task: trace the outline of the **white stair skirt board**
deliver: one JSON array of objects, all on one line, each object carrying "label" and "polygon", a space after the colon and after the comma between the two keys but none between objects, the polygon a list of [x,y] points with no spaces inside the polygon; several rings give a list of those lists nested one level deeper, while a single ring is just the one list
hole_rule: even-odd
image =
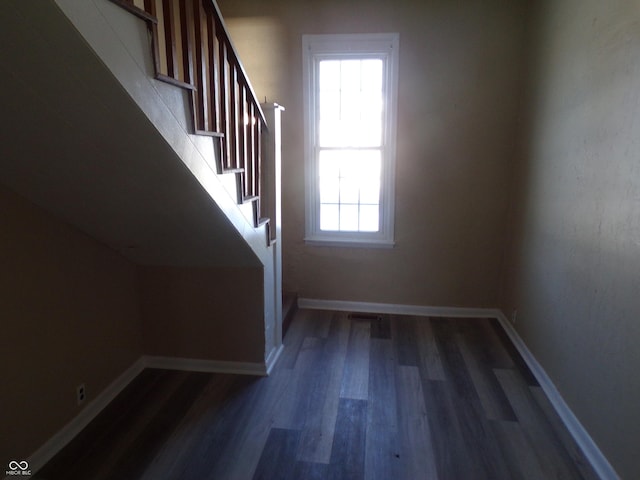
[{"label": "white stair skirt board", "polygon": [[619,480],[620,478],[584,427],[573,413],[543,368],[528,348],[517,332],[504,314],[498,310],[496,317],[538,381],[556,411],[568,430],[599,477],[604,480]]},{"label": "white stair skirt board", "polygon": [[[74,418],[46,442],[27,459],[31,471],[34,475],[41,468],[63,448],[78,434],[132,381],[143,371],[146,366],[143,358],[140,358],[119,376],[105,389],[85,406],[75,418]],[[8,476],[4,478],[17,478]]]}]

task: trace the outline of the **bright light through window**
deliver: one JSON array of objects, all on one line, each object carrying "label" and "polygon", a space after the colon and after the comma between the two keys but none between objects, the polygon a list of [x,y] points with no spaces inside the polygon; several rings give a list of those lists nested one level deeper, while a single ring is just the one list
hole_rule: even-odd
[{"label": "bright light through window", "polygon": [[383,62],[379,59],[368,59],[366,60],[327,60],[319,62],[319,146],[324,147],[382,147],[382,92]]},{"label": "bright light through window", "polygon": [[383,60],[374,59],[321,60],[318,64],[319,75],[318,90],[318,154],[320,193],[320,230],[326,231],[377,232],[379,228],[379,212],[383,108]]},{"label": "bright light through window", "polygon": [[306,140],[309,155],[308,172],[313,172],[308,184],[310,196],[307,200],[307,239],[384,244],[392,244],[392,221],[393,163],[395,134],[394,113],[397,63],[397,34],[381,35],[305,36],[305,88],[308,113]]},{"label": "bright light through window", "polygon": [[380,172],[381,160],[380,150],[370,149],[355,150],[351,149],[321,149],[319,158],[320,222],[320,229],[326,231],[360,231],[375,232],[379,230]]}]

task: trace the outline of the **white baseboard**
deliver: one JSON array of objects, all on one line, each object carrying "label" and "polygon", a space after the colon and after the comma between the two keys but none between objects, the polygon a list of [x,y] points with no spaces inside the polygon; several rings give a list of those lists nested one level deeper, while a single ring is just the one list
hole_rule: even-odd
[{"label": "white baseboard", "polygon": [[333,300],[326,300],[303,298],[298,298],[298,308],[330,310],[387,314],[451,317],[478,318],[495,318],[499,312],[497,309],[483,308],[474,308],[435,306],[410,305],[349,301]]},{"label": "white baseboard", "polygon": [[497,310],[496,317],[535,377],[561,419],[568,430],[599,477],[604,480],[619,480],[620,478],[596,444],[566,403],[549,377],[507,318],[501,311]]},{"label": "white baseboard", "polygon": [[197,359],[172,357],[150,356],[143,356],[145,367],[150,368],[215,373],[241,374],[246,375],[267,376],[267,367],[265,363],[240,362]]},{"label": "white baseboard", "polygon": [[104,390],[85,406],[83,410],[28,458],[27,460],[29,464],[31,471],[35,473],[60,451],[102,411],[126,386],[142,372],[145,367],[144,360],[140,358],[119,376]]},{"label": "white baseboard", "polygon": [[279,346],[273,349],[267,357],[266,364],[266,375],[270,375],[282,353],[284,348],[284,344],[280,344]]}]

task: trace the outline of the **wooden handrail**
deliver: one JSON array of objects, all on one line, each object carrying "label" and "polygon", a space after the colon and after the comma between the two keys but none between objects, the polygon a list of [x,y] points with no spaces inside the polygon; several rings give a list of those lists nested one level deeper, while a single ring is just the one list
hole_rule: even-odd
[{"label": "wooden handrail", "polygon": [[262,217],[260,205],[260,177],[262,157],[262,135],[267,127],[265,117],[249,79],[230,38],[219,8],[214,0],[110,0],[147,21],[152,34],[153,54],[156,79],[190,90],[194,133],[216,137],[218,141],[219,169],[223,172],[233,172],[239,176],[238,203],[254,202],[254,226],[264,224],[268,219]]}]

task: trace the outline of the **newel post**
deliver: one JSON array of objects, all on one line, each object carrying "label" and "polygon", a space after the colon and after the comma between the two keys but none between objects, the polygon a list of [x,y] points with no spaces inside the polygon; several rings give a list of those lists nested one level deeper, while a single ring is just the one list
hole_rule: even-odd
[{"label": "newel post", "polygon": [[282,249],[281,226],[281,116],[285,109],[276,103],[263,103],[261,106],[265,116],[266,122],[269,127],[263,134],[261,181],[261,186],[263,214],[271,219],[267,233],[269,244],[273,246],[274,266],[275,303],[276,307],[275,315],[276,323],[274,331],[276,345],[280,346],[282,339]]}]

